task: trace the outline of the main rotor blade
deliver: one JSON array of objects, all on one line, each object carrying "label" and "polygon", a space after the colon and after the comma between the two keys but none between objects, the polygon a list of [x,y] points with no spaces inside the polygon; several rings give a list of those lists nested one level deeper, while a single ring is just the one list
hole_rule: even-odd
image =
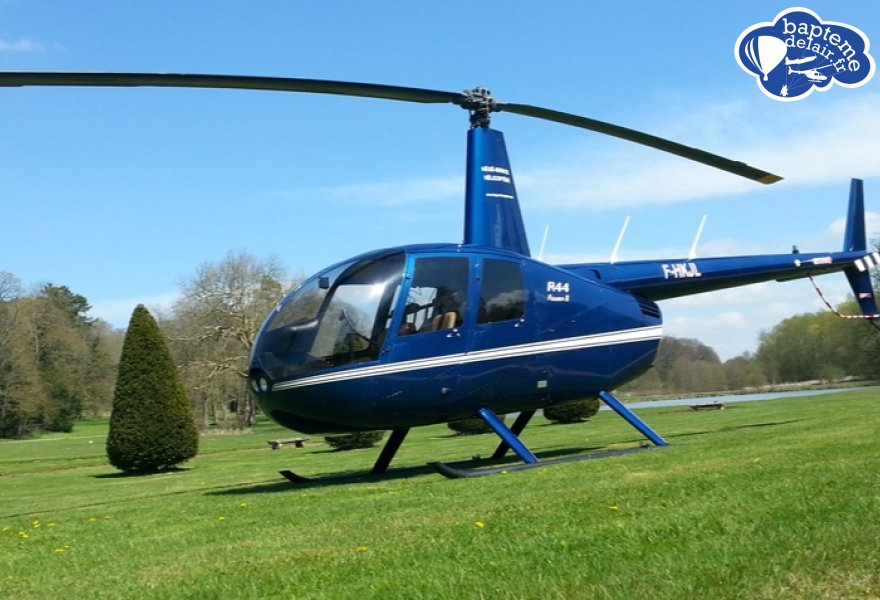
[{"label": "main rotor blade", "polygon": [[766,184],[774,183],[782,179],[777,175],[695,148],[621,126],[564,112],[522,104],[496,102],[483,90],[474,90],[476,96],[463,92],[452,92],[378,84],[325,80],[275,77],[189,74],[86,72],[0,72],[0,87],[49,86],[148,87],[210,88],[315,93],[364,97],[423,103],[452,103],[469,110],[503,111],[561,123],[609,135],[651,147],[711,166]]},{"label": "main rotor blade", "polygon": [[461,100],[464,94],[450,92],[377,84],[310,79],[271,77],[191,74],[84,72],[0,72],[0,87],[49,86],[147,87],[212,88],[317,93],[366,97],[424,103],[454,103]]},{"label": "main rotor blade", "polygon": [[498,102],[495,110],[533,117],[569,125],[609,135],[657,149],[730,172],[764,184],[770,184],[780,181],[782,177],[718,155],[639,131],[601,121],[572,114],[529,105]]}]

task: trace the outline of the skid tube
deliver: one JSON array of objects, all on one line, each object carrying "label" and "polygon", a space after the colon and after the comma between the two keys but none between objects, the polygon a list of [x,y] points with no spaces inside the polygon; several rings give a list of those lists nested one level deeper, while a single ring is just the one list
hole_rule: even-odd
[{"label": "skid tube", "polygon": [[512,428],[508,428],[494,412],[486,408],[480,409],[479,414],[502,440],[492,457],[500,460],[510,448],[524,463],[505,466],[469,469],[460,469],[443,462],[428,463],[438,472],[448,478],[465,478],[499,474],[557,464],[622,455],[667,445],[665,439],[607,391],[601,391],[598,395],[601,400],[649,440],[653,446],[643,443],[640,447],[583,454],[541,461],[534,454],[518,437],[536,411],[532,410],[520,413]]},{"label": "skid tube", "polygon": [[410,430],[408,429],[394,429],[369,473],[358,473],[346,474],[316,478],[305,477],[297,474],[290,470],[283,470],[278,473],[291,482],[299,484],[310,483],[314,483],[320,481],[332,482],[336,481],[341,482],[358,480],[371,475],[380,475],[386,472],[392,460]]}]

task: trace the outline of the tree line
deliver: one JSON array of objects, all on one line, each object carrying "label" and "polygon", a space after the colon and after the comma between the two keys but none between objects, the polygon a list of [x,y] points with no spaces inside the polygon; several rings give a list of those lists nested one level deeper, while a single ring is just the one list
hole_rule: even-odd
[{"label": "tree line", "polygon": [[86,299],[65,286],[45,284],[32,294],[24,294],[19,280],[10,273],[0,272],[0,437],[25,437],[37,431],[70,431],[75,421],[86,415],[98,416],[108,407],[112,396],[116,362],[122,335],[104,322],[88,317],[89,306]]},{"label": "tree line", "polygon": [[[25,293],[19,280],[10,273],[0,272],[0,437],[24,437],[40,431],[69,431],[77,419],[109,416],[124,332],[89,316],[88,300],[63,285],[45,284],[34,292]],[[252,423],[257,408],[246,384],[249,355],[262,321],[296,280],[275,258],[260,259],[243,252],[230,252],[222,261],[204,264],[182,284],[179,299],[165,311],[154,310],[190,399],[200,429],[245,427]],[[697,340],[667,337],[661,343],[654,367],[621,391],[644,394],[675,394],[734,390],[815,379],[832,380],[847,377],[880,378],[880,332],[861,320],[844,320],[827,311],[793,316],[761,334],[758,350],[722,362],[714,350]],[[840,307],[841,312],[858,314],[858,306],[853,301]]]},{"label": "tree line", "polygon": [[[642,394],[660,394],[699,393],[752,389],[789,383],[812,381],[838,381],[849,377],[870,380],[880,379],[880,362],[876,358],[880,352],[880,330],[862,319],[843,319],[828,310],[789,317],[760,334],[757,352],[744,354],[722,362],[713,349],[694,339],[666,337],[662,340],[652,370],[623,387],[626,392]],[[847,301],[837,308],[843,314],[859,315],[857,302]]]}]

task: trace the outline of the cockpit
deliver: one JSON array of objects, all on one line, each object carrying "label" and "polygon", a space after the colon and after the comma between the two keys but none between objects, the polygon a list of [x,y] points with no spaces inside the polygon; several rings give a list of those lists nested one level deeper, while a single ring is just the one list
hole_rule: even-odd
[{"label": "cockpit", "polygon": [[[468,256],[452,254],[445,248],[435,251],[406,252],[402,249],[377,251],[331,267],[309,278],[285,297],[267,319],[257,338],[252,357],[252,380],[256,392],[266,391],[269,383],[294,379],[315,372],[360,362],[379,361],[386,344],[394,339],[405,342],[409,352],[435,354],[439,347],[429,347],[434,333],[443,332],[443,339],[460,339],[458,331],[469,317],[478,326],[522,318],[524,308],[524,291],[521,271],[518,262],[489,258],[482,259],[481,278],[475,279],[470,272],[473,266]],[[475,304],[468,318],[468,302],[470,295]],[[456,344],[449,341],[442,346],[448,351]],[[474,295],[473,285],[480,286],[479,293]]]},{"label": "cockpit", "polygon": [[392,315],[392,310],[399,292],[405,263],[403,251],[389,254],[372,255],[334,266],[313,276],[289,293],[278,305],[263,326],[254,349],[252,364],[257,365],[273,380],[292,378],[307,372],[350,363],[377,359]]}]

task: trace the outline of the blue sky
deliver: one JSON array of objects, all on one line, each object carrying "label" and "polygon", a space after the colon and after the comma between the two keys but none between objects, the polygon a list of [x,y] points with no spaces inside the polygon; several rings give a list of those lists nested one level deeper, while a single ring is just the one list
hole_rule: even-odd
[{"label": "blue sky", "polygon": [[[733,46],[741,31],[791,6],[764,2],[378,2],[129,2],[0,0],[0,70],[140,71],[267,75],[362,81],[456,91],[482,84],[502,100],[555,108],[635,128],[737,159],[784,176],[780,184],[763,186],[683,160],[592,133],[503,113],[494,116],[493,126],[505,134],[532,247],[537,250],[546,225],[550,233],[544,259],[553,262],[607,260],[626,216],[632,219],[619,253],[621,260],[686,256],[703,215],[709,215],[697,256],[775,252],[836,250],[840,245],[850,177],[864,178],[871,237],[880,234],[880,77],[855,90],[837,86],[797,102],[775,102],[735,63]],[[399,244],[461,240],[466,113],[454,107],[323,96],[210,90],[0,88],[0,240],[0,266],[33,287],[46,282],[67,286],[89,299],[93,315],[124,327],[135,305],[166,306],[201,263],[221,261],[229,251],[244,250],[258,257],[275,256],[294,273],[306,274],[363,251]],[[757,348],[758,333],[789,315],[822,308],[808,281],[758,285],[662,303],[667,334],[702,339],[726,358]],[[825,20],[855,25],[880,46],[880,13],[875,0],[801,3]],[[834,302],[846,297],[845,279],[840,274],[818,280]]]}]

